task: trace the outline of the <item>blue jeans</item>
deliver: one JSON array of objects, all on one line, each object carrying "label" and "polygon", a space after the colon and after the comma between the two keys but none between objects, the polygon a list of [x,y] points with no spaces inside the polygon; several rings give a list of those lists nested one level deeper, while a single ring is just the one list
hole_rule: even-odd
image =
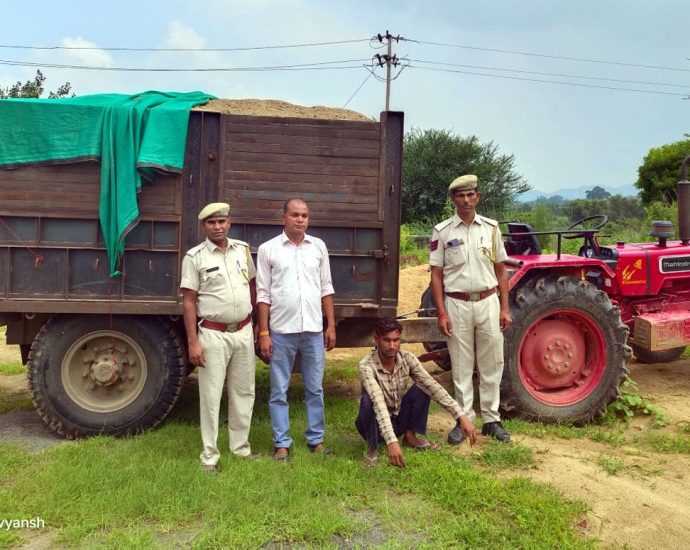
[{"label": "blue jeans", "polygon": [[271,331],[273,349],[270,364],[270,387],[269,408],[274,435],[273,439],[275,448],[290,448],[293,439],[289,436],[289,406],[287,398],[287,392],[296,355],[300,354],[307,415],[307,424],[305,435],[308,444],[315,445],[323,442],[325,426],[324,401],[322,384],[324,371],[325,353],[323,333],[307,332],[287,334],[282,334]]}]

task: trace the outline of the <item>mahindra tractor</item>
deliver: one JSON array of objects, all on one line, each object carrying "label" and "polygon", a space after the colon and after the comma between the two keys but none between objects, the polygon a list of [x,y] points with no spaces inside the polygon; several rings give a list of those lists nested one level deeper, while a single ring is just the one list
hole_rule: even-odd
[{"label": "mahindra tractor", "polygon": [[[679,239],[675,240],[672,221],[653,221],[650,234],[656,241],[634,244],[621,241],[605,246],[600,243],[600,231],[608,220],[604,214],[578,220],[565,230],[538,232],[522,222],[507,222],[504,237],[508,260],[512,326],[504,335],[504,372],[501,387],[501,406],[507,416],[547,422],[569,421],[580,425],[602,416],[608,404],[618,398],[619,386],[627,375],[626,363],[632,353],[643,363],[656,363],[677,360],[690,342],[690,184],[687,175],[690,156],[683,161],[677,191],[679,210]],[[421,358],[435,361],[446,370],[451,369],[445,342],[424,345],[429,352]],[[537,236],[556,235],[556,254],[542,254]],[[422,298],[420,315],[434,316],[436,308],[428,288]],[[581,239],[578,255],[561,253],[562,239]]]}]

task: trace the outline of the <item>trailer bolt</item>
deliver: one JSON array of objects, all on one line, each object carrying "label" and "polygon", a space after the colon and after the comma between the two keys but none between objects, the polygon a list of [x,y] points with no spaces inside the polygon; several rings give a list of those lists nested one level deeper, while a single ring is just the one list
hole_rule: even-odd
[{"label": "trailer bolt", "polygon": [[569,363],[567,360],[564,364],[564,365],[567,369],[569,367]]},{"label": "trailer bolt", "polygon": [[548,369],[553,369],[553,365],[550,363],[548,363],[547,366]]},{"label": "trailer bolt", "polygon": [[567,356],[569,357],[567,358],[571,358],[573,357],[573,353],[572,352],[568,352]]},{"label": "trailer bolt", "polygon": [[561,341],[559,340],[556,341],[556,346],[560,347],[561,345]]},{"label": "trailer bolt", "polygon": [[564,346],[565,349],[569,349],[570,347],[570,346],[567,342]]},{"label": "trailer bolt", "polygon": [[553,350],[553,346],[552,345],[548,345],[547,349],[549,350]]}]

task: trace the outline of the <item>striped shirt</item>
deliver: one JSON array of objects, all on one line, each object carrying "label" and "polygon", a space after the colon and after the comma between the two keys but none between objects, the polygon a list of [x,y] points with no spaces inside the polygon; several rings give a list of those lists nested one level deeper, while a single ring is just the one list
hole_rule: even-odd
[{"label": "striped shirt", "polygon": [[390,417],[399,414],[402,399],[413,382],[427,395],[447,410],[455,420],[459,419],[463,414],[460,406],[436,380],[426,371],[414,354],[404,350],[399,351],[396,357],[394,368],[392,374],[385,370],[380,360],[377,350],[373,350],[359,362],[359,372],[363,390],[371,398],[381,435],[387,445],[397,440]]}]

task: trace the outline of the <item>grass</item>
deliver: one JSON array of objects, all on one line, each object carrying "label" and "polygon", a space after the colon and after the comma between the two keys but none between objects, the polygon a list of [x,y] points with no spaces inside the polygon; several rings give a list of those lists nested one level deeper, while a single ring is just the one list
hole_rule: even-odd
[{"label": "grass", "polygon": [[31,398],[25,396],[12,393],[9,392],[0,387],[0,414],[2,414],[14,410],[29,410],[33,409]]},{"label": "grass", "polygon": [[0,375],[7,375],[26,374],[26,367],[18,361],[14,362],[0,363]]},{"label": "grass", "polygon": [[511,469],[527,469],[535,466],[535,462],[532,450],[521,443],[504,444],[497,441],[491,441],[484,445],[482,451],[476,454],[474,460],[480,464],[487,467],[492,470]]},{"label": "grass", "polygon": [[617,475],[626,468],[625,464],[621,459],[614,457],[603,455],[601,455],[597,461],[600,466],[610,475]]},{"label": "grass", "polygon": [[[306,451],[301,433],[306,425],[301,384],[293,383],[289,393],[294,444],[290,462],[284,466],[271,461],[271,432],[266,403],[268,391],[267,368],[257,368],[257,397],[251,435],[252,449],[264,457],[256,461],[247,461],[223,454],[220,473],[213,477],[199,470],[200,443],[196,389],[187,387],[171,416],[160,428],[135,437],[117,438],[103,436],[65,443],[36,454],[0,442],[0,517],[42,517],[53,536],[53,543],[69,547],[162,548],[177,544],[197,548],[253,547],[269,545],[335,547],[340,546],[402,548],[416,547],[585,548],[593,546],[573,526],[586,509],[582,503],[566,501],[556,490],[520,477],[504,481],[493,476],[495,468],[530,468],[531,452],[521,445],[486,445],[478,457],[461,458],[447,449],[436,453],[406,453],[407,469],[395,470],[384,463],[375,469],[364,469],[361,464],[364,445],[353,429],[357,403],[337,396],[327,395],[327,444],[336,451],[333,457],[316,456]],[[9,531],[0,532],[0,546],[15,547],[28,533]],[[221,430],[219,448],[227,449],[227,431]],[[345,378],[352,376],[353,365],[343,363]]]}]

